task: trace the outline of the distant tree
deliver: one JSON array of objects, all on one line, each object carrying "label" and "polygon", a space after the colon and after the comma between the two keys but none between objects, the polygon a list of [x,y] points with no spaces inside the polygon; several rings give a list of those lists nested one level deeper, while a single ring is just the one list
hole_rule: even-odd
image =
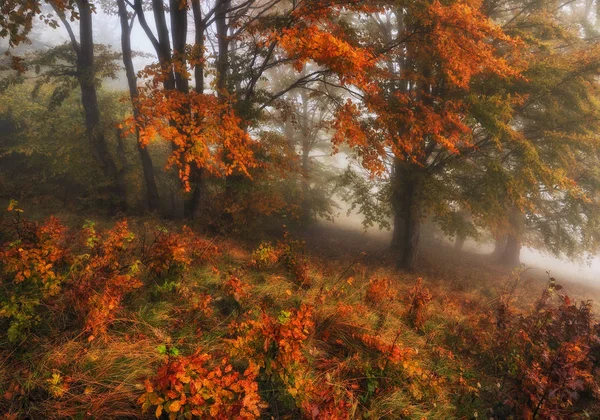
[{"label": "distant tree", "polygon": [[[101,127],[98,103],[95,55],[95,47],[93,37],[93,21],[94,5],[88,0],[35,0],[24,2],[14,1],[3,2],[2,9],[3,17],[0,21],[0,36],[7,37],[11,47],[27,41],[27,37],[32,27],[34,18],[40,18],[53,27],[59,26],[59,20],[69,35],[70,44],[75,56],[75,70],[73,75],[77,80],[81,93],[81,101],[84,109],[86,132],[91,150],[104,175],[111,181],[111,187],[114,204],[116,209],[125,209],[125,186],[123,182],[122,172],[118,168],[108,146],[105,135]],[[24,70],[22,60],[16,57],[13,60],[14,67],[20,71]],[[77,37],[70,23],[74,20],[78,20],[79,36]],[[50,6],[54,10],[55,16],[45,11],[44,5]]]}]

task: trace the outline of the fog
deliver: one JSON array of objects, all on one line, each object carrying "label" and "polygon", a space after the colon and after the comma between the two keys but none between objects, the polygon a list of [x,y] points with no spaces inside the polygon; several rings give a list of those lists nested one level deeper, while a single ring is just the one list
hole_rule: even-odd
[{"label": "fog", "polygon": [[[600,290],[600,256],[593,257],[587,256],[575,261],[564,258],[557,258],[547,252],[524,246],[521,250],[521,263],[530,273],[545,276],[547,272],[560,281],[572,282],[594,287]],[[362,225],[363,217],[355,212],[348,215],[348,206],[338,200],[338,213],[334,222],[320,220],[325,225],[333,226],[362,233],[366,241],[365,246],[375,243],[379,246],[387,246],[391,240],[391,231],[383,230],[373,227],[365,230]],[[494,243],[469,239],[464,244],[464,252],[482,255],[490,255],[494,248]],[[438,234],[437,240],[447,246],[453,246],[453,241]],[[427,247],[432,246],[431,242],[424,242],[422,252],[427,252]]]},{"label": "fog", "polygon": [[[568,280],[595,286],[600,286],[600,257],[587,256],[578,261],[554,257],[546,252],[528,247],[524,247],[521,252],[521,262],[532,270],[538,270],[542,273],[548,271],[555,277],[562,277]],[[31,44],[18,47],[16,51],[32,51],[38,49],[49,48],[70,41],[63,26],[53,29],[37,20],[30,35]],[[120,51],[120,27],[117,17],[108,14],[98,8],[94,17],[94,35],[96,43],[103,44],[110,46],[116,51]],[[134,58],[134,65],[137,70],[141,69],[146,65],[156,61],[154,48],[137,21],[132,30],[131,37],[133,51],[138,53]],[[347,215],[347,206],[342,203],[338,203],[340,207],[334,224],[345,229],[363,231],[361,215],[356,214]],[[464,244],[464,250],[470,252],[483,255],[491,253],[494,244],[483,242],[477,242],[471,239]],[[323,164],[339,168],[345,168],[350,160],[346,154],[342,153],[334,156],[328,156],[320,159]],[[364,234],[368,239],[383,242],[390,242],[391,232],[370,228]],[[126,82],[122,71],[117,80],[103,80],[103,88],[126,90]],[[148,24],[154,29],[155,27],[152,14],[147,13]],[[0,48],[5,49],[7,45],[7,39],[0,39]],[[75,31],[78,25],[76,21],[71,23]],[[446,244],[451,244],[451,240],[445,239]],[[320,221],[324,223],[332,222]]]},{"label": "fog", "polygon": [[[29,36],[30,44],[21,44],[13,50],[18,54],[25,52],[48,49],[69,42],[69,37],[65,29],[62,25],[54,29],[38,20],[34,20],[33,28]],[[93,32],[95,44],[104,44],[117,52],[121,52],[121,30],[119,21],[117,16],[110,15],[98,8],[94,15]],[[140,70],[156,61],[155,51],[140,25],[136,22],[132,29],[131,36],[131,47],[135,54],[133,58],[136,70]],[[103,80],[103,89],[126,90],[128,85],[122,68],[116,80]],[[8,49],[8,40],[0,37],[0,52]],[[147,20],[151,28],[155,28],[152,14],[148,13]],[[78,21],[70,22],[75,33],[78,29]]]},{"label": "fog", "polygon": [[[579,262],[569,260],[562,258],[557,258],[545,252],[524,246],[521,251],[521,261],[523,265],[535,271],[539,271],[543,274],[548,270],[553,277],[565,280],[590,285],[600,288],[600,258],[598,257]],[[493,248],[493,244],[487,243],[480,243],[470,240],[465,243],[464,250],[479,254],[488,254],[492,252]]]}]

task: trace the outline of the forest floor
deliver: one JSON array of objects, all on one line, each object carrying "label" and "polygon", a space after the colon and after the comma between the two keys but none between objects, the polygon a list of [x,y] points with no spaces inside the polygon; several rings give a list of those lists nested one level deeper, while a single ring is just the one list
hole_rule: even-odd
[{"label": "forest floor", "polygon": [[[600,313],[600,271],[596,284],[572,272],[552,270],[561,262],[556,262],[547,268],[542,260],[538,265],[524,263],[521,267],[512,269],[498,263],[493,256],[485,253],[490,246],[474,244],[461,250],[455,249],[453,245],[439,238],[424,238],[413,275],[425,278],[426,282],[438,285],[444,285],[457,292],[467,290],[476,291],[482,299],[492,296],[496,297],[519,277],[515,294],[515,301],[522,305],[528,305],[535,301],[548,286],[551,276],[564,287],[564,292],[577,301],[591,301],[596,313]],[[394,264],[394,256],[389,252],[390,233],[371,229],[366,231],[348,224],[336,224],[325,222],[312,227],[305,235],[308,253],[314,258],[326,261],[359,261],[374,271],[385,270],[389,275],[403,277],[400,272],[389,271]]]},{"label": "forest floor", "polygon": [[[586,324],[586,309],[560,297],[563,292],[577,301],[600,300],[600,289],[557,278],[564,290],[549,292],[549,277],[542,270],[510,271],[485,256],[455,250],[449,245],[425,243],[415,273],[395,271],[385,237],[322,223],[304,233],[305,245],[290,236],[258,247],[225,237],[205,238],[203,247],[217,246],[218,251],[185,264],[142,277],[143,286],[130,292],[104,316],[104,331],[94,335],[85,326],[96,309],[88,311],[82,322],[76,316],[59,313],[60,301],[45,303],[39,325],[17,343],[0,342],[0,410],[8,418],[136,418],[145,417],[186,418],[240,418],[399,419],[500,418],[597,417],[600,413],[592,397],[591,376],[554,361],[545,372],[548,355],[564,351],[554,343],[558,334],[574,356],[590,352],[566,330]],[[142,232],[139,221],[129,224],[137,238],[152,236]],[[156,235],[171,235],[161,227]],[[562,380],[554,380],[558,368]]]}]

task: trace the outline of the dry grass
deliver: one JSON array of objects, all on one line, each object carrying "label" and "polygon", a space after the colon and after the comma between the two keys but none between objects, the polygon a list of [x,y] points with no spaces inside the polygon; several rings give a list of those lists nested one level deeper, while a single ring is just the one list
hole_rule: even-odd
[{"label": "dry grass", "polygon": [[[0,410],[17,418],[141,418],[140,409],[135,400],[144,392],[143,380],[153,376],[165,357],[158,349],[167,343],[185,355],[199,349],[217,355],[228,354],[229,324],[258,314],[261,308],[276,316],[305,303],[313,308],[314,327],[303,347],[307,358],[306,374],[317,382],[354,393],[347,414],[349,418],[472,418],[477,411],[483,417],[489,403],[482,395],[493,392],[498,380],[479,365],[478,355],[456,352],[455,348],[467,347],[473,328],[490,317],[498,304],[500,295],[515,282],[515,273],[493,264],[484,257],[458,253],[449,248],[431,248],[422,255],[416,273],[394,271],[391,258],[381,241],[366,241],[358,233],[323,231],[312,231],[307,240],[312,287],[299,287],[287,270],[280,266],[260,270],[251,266],[252,249],[236,241],[219,238],[215,241],[223,254],[214,263],[192,268],[183,274],[164,282],[153,282],[130,298],[106,337],[89,342],[86,336],[64,331],[48,336],[30,337],[21,346],[0,348],[0,394],[4,394]],[[524,272],[514,288],[515,309],[526,310],[547,286],[547,279],[536,272]],[[423,325],[415,329],[407,316],[408,296],[420,276],[434,298],[426,306]],[[577,299],[586,300],[598,296],[598,290],[565,282],[566,291]],[[245,292],[234,298],[226,285],[231,276],[239,278]],[[293,417],[299,412],[281,402],[277,409]],[[382,292],[372,291],[374,278],[386,286]],[[264,416],[279,418],[279,412],[268,408]]]}]

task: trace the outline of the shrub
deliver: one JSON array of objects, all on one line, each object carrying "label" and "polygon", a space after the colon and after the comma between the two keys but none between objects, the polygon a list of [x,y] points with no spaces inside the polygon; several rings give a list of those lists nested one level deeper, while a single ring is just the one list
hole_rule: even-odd
[{"label": "shrub", "polygon": [[167,361],[159,368],[156,376],[145,382],[145,392],[138,400],[144,413],[152,408],[157,419],[165,413],[169,419],[194,417],[203,419],[222,418],[254,419],[260,417],[260,410],[263,405],[258,392],[258,386],[256,379],[259,369],[257,365],[250,363],[247,369],[242,373],[235,370],[225,357],[215,361],[210,354],[197,352],[193,355],[188,357],[169,355]]},{"label": "shrub", "polygon": [[[502,322],[498,322],[495,339],[497,346],[492,347],[490,357],[498,371],[505,372],[506,384],[500,389],[497,398],[501,401],[497,410],[510,413],[523,418],[564,418],[570,415],[573,405],[585,395],[596,398],[599,390],[595,372],[598,367],[597,349],[600,349],[599,324],[594,324],[590,302],[582,302],[578,305],[571,302],[568,296],[559,293],[560,288],[552,284],[545,290],[535,306],[529,313],[510,317],[503,316]],[[499,313],[504,315],[510,311],[506,307],[505,299],[500,301],[504,308]]]},{"label": "shrub", "polygon": [[43,319],[49,325],[62,323],[56,322],[58,318],[64,321],[76,321],[91,338],[105,334],[109,325],[117,316],[125,297],[133,291],[141,287],[146,276],[166,276],[175,269],[183,270],[193,263],[201,263],[214,257],[219,252],[213,244],[195,235],[189,228],[185,227],[179,232],[170,233],[163,229],[154,231],[154,240],[148,245],[145,240],[146,235],[138,236],[131,231],[126,220],[118,222],[110,229],[97,230],[94,223],[88,221],[81,230],[70,230],[53,217],[42,223],[28,221],[20,216],[22,211],[13,200],[8,209],[12,217],[0,227],[4,242],[0,243],[0,319],[5,319],[8,325],[6,336],[12,343],[20,340]]},{"label": "shrub", "polygon": [[423,287],[421,278],[418,278],[416,284],[409,293],[408,298],[408,308],[406,314],[407,318],[413,327],[419,329],[423,327],[425,320],[428,303],[432,300],[432,296],[428,289]]},{"label": "shrub", "polygon": [[391,302],[395,301],[397,298],[397,294],[396,290],[392,286],[391,281],[387,278],[374,278],[369,281],[366,293],[365,298],[366,303],[373,306],[384,305]]},{"label": "shrub", "polygon": [[258,247],[253,253],[252,256],[251,265],[259,269],[269,269],[273,267],[278,263],[280,255],[278,250],[269,242],[262,242]]},{"label": "shrub", "polygon": [[66,228],[59,223],[57,219],[51,218],[41,224],[27,221],[21,217],[22,210],[17,207],[17,203],[13,201],[7,209],[14,215],[13,219],[4,230],[5,243],[0,244],[0,302],[0,318],[5,318],[8,323],[7,336],[10,342],[20,341],[42,318],[45,303],[54,298],[60,293],[63,282],[67,281],[67,267],[74,259],[68,245],[69,241]]}]

